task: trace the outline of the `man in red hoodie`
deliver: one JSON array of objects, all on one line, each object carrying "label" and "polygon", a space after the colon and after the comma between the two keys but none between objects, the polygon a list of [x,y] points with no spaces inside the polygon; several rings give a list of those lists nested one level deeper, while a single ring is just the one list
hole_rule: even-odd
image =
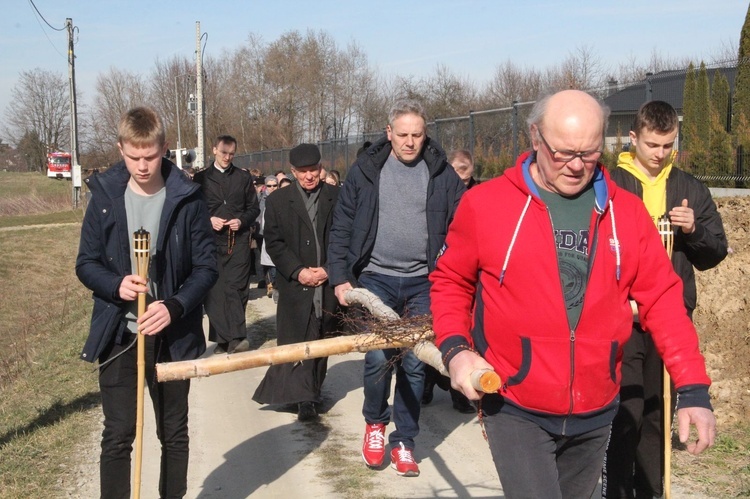
[{"label": "man in red hoodie", "polygon": [[485,396],[481,403],[487,435],[505,497],[590,497],[597,486],[612,420],[618,408],[622,346],[630,336],[632,323],[631,297],[637,303],[643,329],[651,334],[680,395],[677,407],[680,440],[688,441],[690,423],[697,427],[697,440],[686,447],[695,455],[714,443],[715,423],[707,390],[710,384],[694,327],[684,310],[681,280],[673,270],[654,225],[640,198],[616,187],[600,163],[608,110],[598,101],[582,91],[566,90],[541,99],[532,109],[528,121],[533,150],[520,156],[515,167],[467,192],[459,206],[431,279],[431,304],[437,341],[451,375],[452,386],[474,401],[481,397],[468,382],[473,369],[493,368],[504,381],[498,393]]}]

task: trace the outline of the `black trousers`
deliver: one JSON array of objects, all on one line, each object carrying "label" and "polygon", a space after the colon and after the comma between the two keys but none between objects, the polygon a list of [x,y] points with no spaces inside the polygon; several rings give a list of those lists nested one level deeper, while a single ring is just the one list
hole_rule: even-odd
[{"label": "black trousers", "polygon": [[[102,499],[119,498],[128,499],[131,492],[131,454],[136,431],[137,373],[137,350],[135,345],[124,353],[100,369],[99,380],[104,418],[104,430],[102,434],[100,468],[100,489]],[[159,498],[181,498],[186,494],[189,447],[188,424],[188,397],[190,385],[190,380],[162,383],[157,383],[154,368],[156,361],[166,362],[171,360],[166,344],[157,336],[146,336],[146,384],[155,410],[157,436],[161,444]],[[106,350],[100,360],[102,364],[109,358],[114,358],[129,345],[114,345]],[[156,464],[143,462],[143,468]]]},{"label": "black trousers", "polygon": [[252,251],[249,246],[249,237],[246,233],[237,237],[230,254],[226,244],[217,247],[219,276],[217,281],[206,297],[204,307],[209,319],[209,340],[221,343],[228,343],[233,340],[243,339],[247,336],[245,311],[249,295],[250,261]]},{"label": "black trousers", "polygon": [[663,365],[650,335],[644,332],[639,326],[635,326],[631,338],[623,347],[622,376],[620,395],[621,399],[619,410],[614,420],[602,475],[602,496],[608,498],[658,497],[662,495],[663,457],[663,418],[662,403]]},{"label": "black trousers", "polygon": [[588,498],[592,496],[597,485],[610,428],[606,426],[576,436],[562,436],[549,433],[535,423],[520,416],[500,412],[493,415],[485,415],[483,419],[490,449],[497,469],[505,498],[510,499],[522,498],[571,499]]}]

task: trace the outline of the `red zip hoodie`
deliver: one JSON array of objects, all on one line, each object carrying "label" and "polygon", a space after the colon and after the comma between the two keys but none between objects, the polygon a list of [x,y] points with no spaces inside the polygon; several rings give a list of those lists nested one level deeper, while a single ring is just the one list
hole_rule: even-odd
[{"label": "red zip hoodie", "polygon": [[559,272],[551,218],[529,174],[530,154],[526,153],[499,178],[481,184],[464,195],[448,233],[444,249],[431,276],[431,303],[437,344],[445,353],[451,346],[468,343],[477,349],[504,380],[499,393],[514,405],[534,413],[564,416],[590,414],[611,407],[619,392],[622,347],[631,334],[633,318],[629,297],[638,303],[642,327],[651,333],[676,387],[710,385],[695,328],[686,313],[682,298],[682,283],[673,270],[654,225],[640,198],[616,187],[600,164],[593,179],[596,203],[591,215],[589,239],[589,273],[580,319],[573,329],[569,326]]}]

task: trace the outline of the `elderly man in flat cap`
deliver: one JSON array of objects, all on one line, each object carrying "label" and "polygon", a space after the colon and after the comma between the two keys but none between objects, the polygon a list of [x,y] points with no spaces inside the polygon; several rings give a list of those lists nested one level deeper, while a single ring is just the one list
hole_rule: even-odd
[{"label": "elderly man in flat cap", "polygon": [[[288,155],[296,181],[289,189],[280,189],[270,194],[266,200],[264,234],[266,249],[277,269],[276,285],[279,293],[277,316],[277,344],[281,345],[321,339],[326,333],[337,328],[335,314],[338,304],[332,287],[328,286],[328,274],[326,266],[326,253],[334,206],[337,202],[339,189],[321,181],[320,151],[316,145],[303,143],[292,149]],[[315,420],[318,416],[316,404],[320,402],[321,387],[326,374],[327,358],[271,366],[253,396],[254,401],[264,404],[297,404],[299,421]]]}]

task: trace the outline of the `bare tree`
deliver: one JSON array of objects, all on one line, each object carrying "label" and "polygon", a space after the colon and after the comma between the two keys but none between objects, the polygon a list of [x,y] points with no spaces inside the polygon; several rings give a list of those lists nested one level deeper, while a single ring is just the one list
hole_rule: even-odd
[{"label": "bare tree", "polygon": [[495,74],[488,84],[482,96],[482,105],[486,108],[502,108],[510,106],[515,101],[523,102],[537,99],[542,92],[543,79],[541,73],[533,69],[529,70],[520,68],[509,60],[496,67]]},{"label": "bare tree", "polygon": [[[147,94],[150,102],[164,120],[170,147],[177,148],[178,138],[182,147],[195,147],[197,143],[196,123],[188,113],[188,106],[189,94],[195,94],[195,64],[187,57],[176,56],[164,61],[157,59],[149,79],[149,89]],[[180,132],[178,137],[178,121]]]},{"label": "bare tree", "polygon": [[362,111],[371,105],[377,90],[376,78],[368,66],[366,55],[354,42],[342,51],[327,32],[310,30],[303,35],[297,31],[287,32],[270,44],[265,44],[257,37],[251,35],[246,44],[232,53],[223,53],[221,65],[206,64],[210,69],[207,100],[209,129],[217,124],[236,130],[240,149],[247,148],[287,147],[304,140],[313,141],[344,138],[352,131],[363,128]]},{"label": "bare tree", "polygon": [[434,73],[424,80],[424,87],[427,100],[424,104],[428,114],[433,118],[441,118],[467,115],[477,103],[477,90],[468,79],[460,77],[451,71],[447,66],[440,64],[435,69]]},{"label": "bare tree", "polygon": [[[366,54],[352,41],[344,53],[340,54],[336,85],[338,97],[336,135],[339,138],[347,137],[353,132],[357,134],[374,131],[383,126],[384,121],[378,117],[380,113],[385,114],[384,105],[379,97],[379,88],[378,79],[374,72],[369,67]],[[377,109],[374,113],[370,110]]]},{"label": "bare tree", "polygon": [[143,78],[137,74],[111,67],[107,73],[98,75],[94,100],[88,120],[83,120],[87,164],[99,167],[109,165],[119,160],[119,156],[116,145],[117,137],[117,127],[121,116],[128,110],[139,105],[150,104],[147,86]]},{"label": "bare tree", "polygon": [[270,132],[269,143],[287,147],[297,142],[297,138],[302,136],[304,113],[304,104],[301,87],[305,78],[301,63],[303,38],[299,32],[293,31],[284,34],[277,40],[270,44],[265,55],[263,67],[263,75],[269,101],[269,108],[266,118],[271,126]]},{"label": "bare tree", "polygon": [[680,60],[666,56],[654,49],[651,53],[648,60],[642,62],[637,59],[635,55],[628,56],[625,61],[620,63],[617,69],[616,76],[610,75],[608,79],[617,81],[619,85],[626,85],[641,81],[646,78],[647,73],[657,74],[662,71],[681,69],[687,68],[691,61],[686,59]]},{"label": "bare tree", "polygon": [[603,64],[592,48],[584,45],[576,48],[561,64],[555,73],[549,73],[550,78],[548,83],[551,91],[570,89],[588,90],[602,87],[606,84],[608,70]]},{"label": "bare tree", "polygon": [[33,70],[21,72],[17,83],[11,91],[11,102],[5,110],[6,121],[3,132],[10,142],[20,149],[21,156],[25,158],[30,169],[44,171],[46,151],[67,149],[70,143],[69,122],[69,94],[68,85],[60,73],[37,68]]}]

